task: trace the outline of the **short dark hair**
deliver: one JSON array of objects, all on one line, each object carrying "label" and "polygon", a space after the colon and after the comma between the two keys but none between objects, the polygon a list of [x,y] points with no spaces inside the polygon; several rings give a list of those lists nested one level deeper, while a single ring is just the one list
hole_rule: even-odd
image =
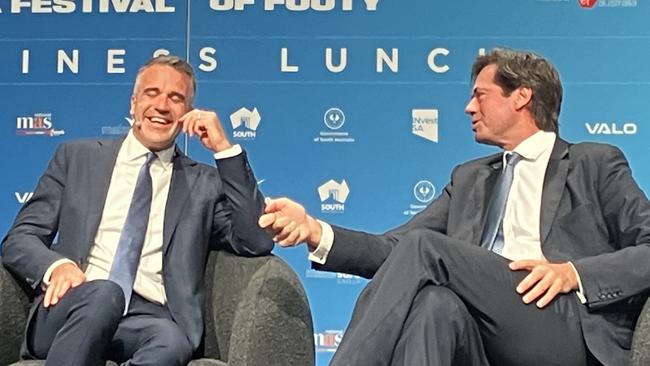
[{"label": "short dark hair", "polygon": [[173,55],[160,55],[149,60],[139,69],[136,78],[134,86],[134,91],[138,85],[139,77],[143,71],[152,66],[157,65],[166,65],[171,67],[178,71],[187,75],[190,79],[191,84],[192,88],[192,95],[188,99],[191,103],[196,93],[196,80],[193,68],[188,62],[181,58],[177,56]]},{"label": "short dark hair", "polygon": [[559,117],[563,92],[559,74],[555,67],[543,56],[530,52],[499,48],[495,48],[484,55],[478,56],[472,67],[472,81],[475,81],[481,70],[490,65],[495,65],[497,69],[493,81],[502,88],[506,96],[511,94],[514,90],[520,87],[526,87],[532,89],[532,98],[530,110],[538,127],[543,131],[558,132]]}]

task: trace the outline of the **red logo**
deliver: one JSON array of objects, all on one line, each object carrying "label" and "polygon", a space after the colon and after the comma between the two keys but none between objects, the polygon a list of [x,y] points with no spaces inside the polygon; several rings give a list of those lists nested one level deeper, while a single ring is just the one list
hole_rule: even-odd
[{"label": "red logo", "polygon": [[579,3],[581,7],[586,8],[591,8],[595,6],[597,2],[597,0],[578,0]]}]

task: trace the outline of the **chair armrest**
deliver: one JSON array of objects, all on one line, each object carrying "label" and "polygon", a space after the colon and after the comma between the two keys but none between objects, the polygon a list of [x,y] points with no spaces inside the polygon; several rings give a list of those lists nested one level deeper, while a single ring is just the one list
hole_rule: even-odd
[{"label": "chair armrest", "polygon": [[4,266],[0,264],[0,338],[3,340],[0,343],[0,365],[8,365],[19,360],[21,342],[22,344],[30,302],[27,286],[21,287],[13,276]]},{"label": "chair armrest", "polygon": [[645,304],[638,319],[633,336],[632,349],[632,365],[635,366],[650,365],[650,299],[648,299]]},{"label": "chair armrest", "polygon": [[315,361],[311,311],[303,287],[293,270],[280,258],[272,255],[263,257],[247,258],[238,256],[225,252],[216,252],[211,255],[208,265],[213,267],[208,269],[214,271],[211,278],[213,283],[208,293],[212,301],[212,307],[207,314],[215,324],[215,331],[206,329],[206,351],[211,348],[208,340],[210,335],[216,338],[221,359],[228,362],[228,366],[261,365],[297,365],[304,366],[313,365]]}]

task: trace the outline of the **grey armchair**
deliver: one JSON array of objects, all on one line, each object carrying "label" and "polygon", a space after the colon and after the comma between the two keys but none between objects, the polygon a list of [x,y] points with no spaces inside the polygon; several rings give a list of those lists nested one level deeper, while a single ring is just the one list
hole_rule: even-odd
[{"label": "grey armchair", "polygon": [[650,299],[645,301],[646,302],[637,323],[634,334],[632,346],[632,366],[646,366],[650,365]]},{"label": "grey armchair", "polygon": [[[253,366],[257,365],[302,366],[314,365],[315,360],[311,312],[302,286],[295,274],[285,262],[276,256],[269,256],[253,258],[243,258],[224,252],[213,252],[209,258],[205,275],[207,291],[206,304],[206,319],[204,343],[198,359],[191,362],[189,366]],[[29,303],[30,291],[15,280],[10,273],[0,266],[0,365],[25,366],[44,365],[43,361],[18,361],[20,345],[23,337]],[[115,365],[111,361],[106,365]]]}]

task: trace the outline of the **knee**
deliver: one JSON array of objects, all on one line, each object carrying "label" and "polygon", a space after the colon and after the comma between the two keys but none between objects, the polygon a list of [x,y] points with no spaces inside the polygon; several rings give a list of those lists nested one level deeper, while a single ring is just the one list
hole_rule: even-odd
[{"label": "knee", "polygon": [[88,302],[88,305],[97,316],[102,315],[119,320],[122,316],[125,305],[125,298],[121,287],[112,281],[104,280],[95,280],[84,284],[85,297]]},{"label": "knee", "polygon": [[156,325],[155,336],[150,339],[150,345],[156,349],[156,354],[159,359],[156,365],[175,366],[185,366],[191,359],[193,349],[186,336],[178,326],[177,324],[170,320],[165,320]]},{"label": "knee", "polygon": [[450,289],[442,286],[428,285],[420,289],[414,300],[412,310],[422,312],[426,314],[430,314],[438,320],[452,322],[465,321],[470,315],[465,305],[459,297]]}]

